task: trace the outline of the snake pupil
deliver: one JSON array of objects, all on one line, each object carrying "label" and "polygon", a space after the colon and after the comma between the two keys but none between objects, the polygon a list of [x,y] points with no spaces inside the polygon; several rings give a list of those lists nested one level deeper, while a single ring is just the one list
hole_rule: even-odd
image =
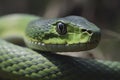
[{"label": "snake pupil", "polygon": [[57,32],[61,35],[63,35],[67,33],[67,28],[65,24],[61,22],[58,22],[57,25],[57,29],[56,27]]}]

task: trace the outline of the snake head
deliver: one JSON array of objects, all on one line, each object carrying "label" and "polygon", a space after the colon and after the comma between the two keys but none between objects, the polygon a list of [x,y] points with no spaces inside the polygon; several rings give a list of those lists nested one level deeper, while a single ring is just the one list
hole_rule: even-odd
[{"label": "snake head", "polygon": [[84,18],[83,17],[75,16],[69,16],[67,17],[62,18],[48,19],[39,20],[33,21],[31,22],[26,29],[26,34],[25,41],[27,45],[31,48],[44,51],[62,52],[64,52],[69,51],[67,52],[76,51],[84,51],[89,50],[95,48],[98,44],[100,40],[101,35],[100,33],[100,29],[95,25]]}]

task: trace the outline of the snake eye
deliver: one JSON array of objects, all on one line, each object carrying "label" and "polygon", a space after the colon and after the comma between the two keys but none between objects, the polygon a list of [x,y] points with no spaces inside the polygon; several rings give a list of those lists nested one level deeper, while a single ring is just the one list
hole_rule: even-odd
[{"label": "snake eye", "polygon": [[67,29],[66,25],[62,22],[58,22],[57,24],[56,31],[61,35],[63,35],[67,33]]}]

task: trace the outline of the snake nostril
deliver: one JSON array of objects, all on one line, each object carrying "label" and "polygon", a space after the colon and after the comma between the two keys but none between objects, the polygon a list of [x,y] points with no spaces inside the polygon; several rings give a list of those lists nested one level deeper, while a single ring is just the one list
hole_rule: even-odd
[{"label": "snake nostril", "polygon": [[90,34],[94,33],[90,30],[86,31]]},{"label": "snake nostril", "polygon": [[81,29],[82,32],[88,31],[85,29]]}]

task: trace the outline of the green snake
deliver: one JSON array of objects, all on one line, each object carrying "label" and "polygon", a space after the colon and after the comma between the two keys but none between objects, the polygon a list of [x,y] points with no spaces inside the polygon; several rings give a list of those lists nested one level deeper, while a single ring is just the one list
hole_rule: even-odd
[{"label": "green snake", "polygon": [[[101,34],[100,33],[100,29],[95,25],[84,18],[83,17],[75,16],[70,16],[62,18],[44,19],[37,16],[30,15],[24,14],[12,14],[14,15],[9,15],[1,17],[0,20],[0,37],[1,35],[0,44],[0,76],[1,80],[120,80],[120,63],[118,62],[96,60],[79,58],[56,54],[56,52],[69,52],[84,51],[92,49],[96,47],[97,47],[98,43],[99,43]],[[16,45],[15,41],[20,40],[22,35],[25,43],[28,47],[21,45],[23,46]],[[24,44],[22,43],[16,43],[19,44]]]}]

